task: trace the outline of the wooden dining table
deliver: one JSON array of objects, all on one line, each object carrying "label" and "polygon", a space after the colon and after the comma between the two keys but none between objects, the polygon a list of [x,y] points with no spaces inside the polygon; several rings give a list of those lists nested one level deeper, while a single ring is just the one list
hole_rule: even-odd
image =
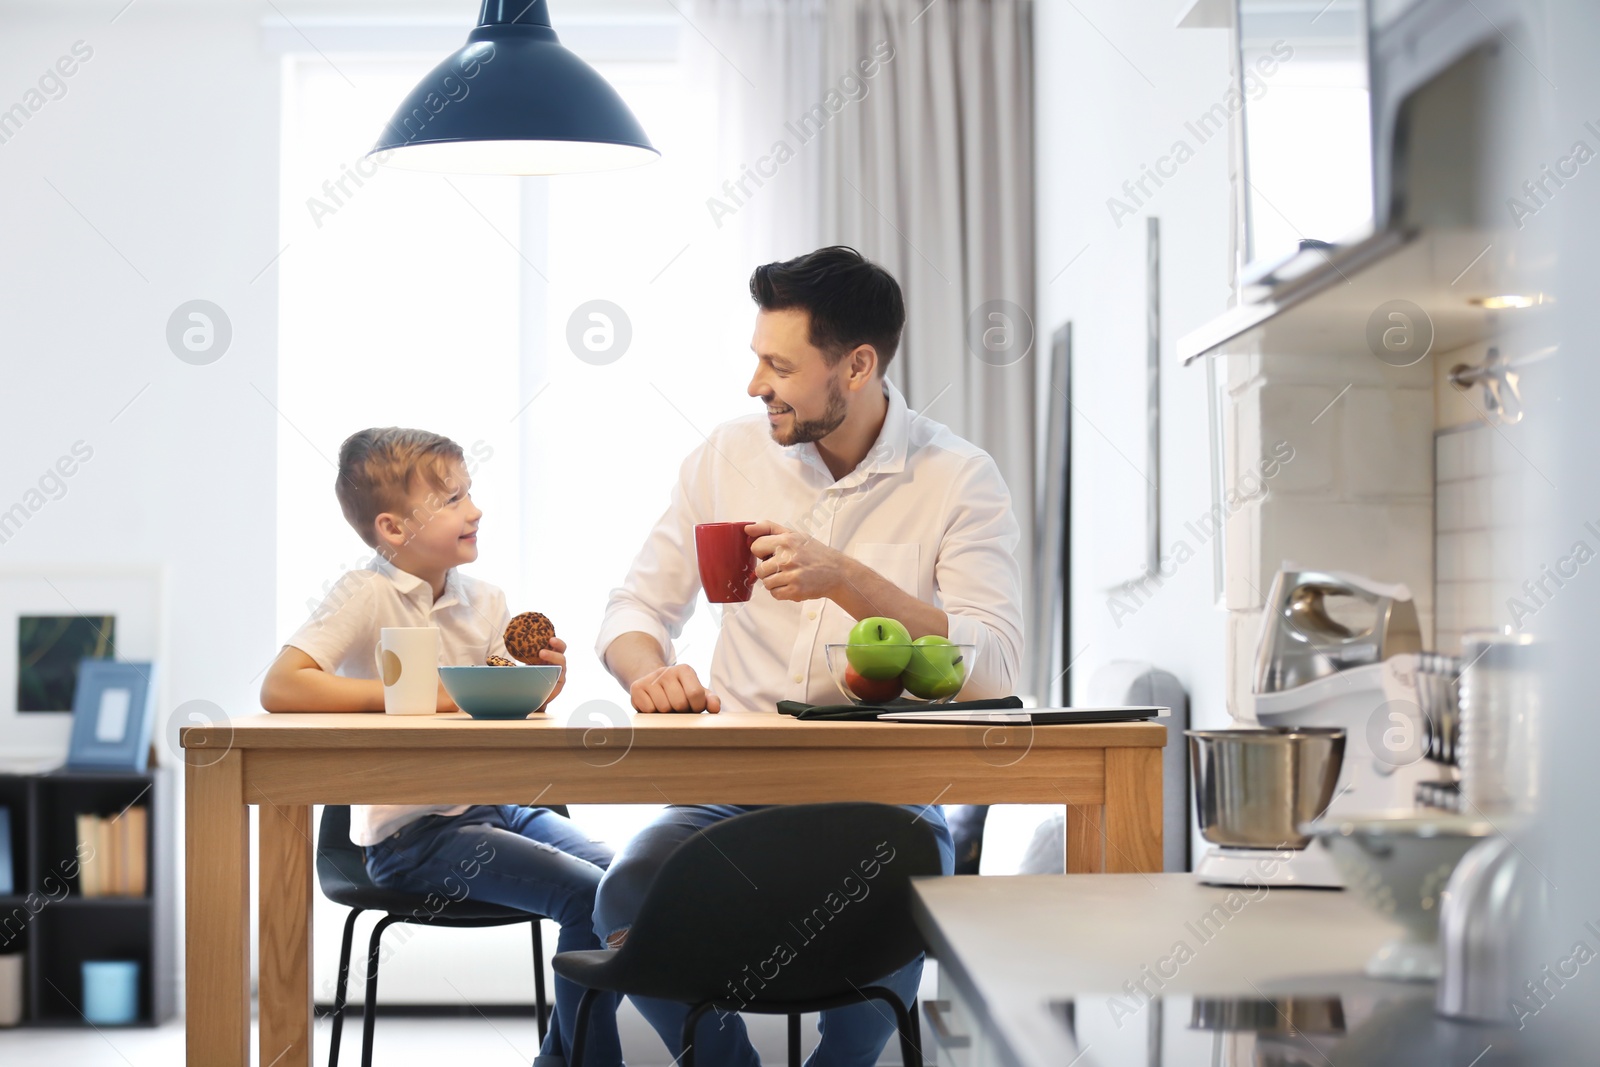
[{"label": "wooden dining table", "polygon": [[636,715],[616,709],[613,714],[484,722],[461,715],[260,714],[182,730],[186,769],[186,1060],[196,1067],[246,1067],[250,1062],[251,997],[250,890],[252,859],[249,808],[259,809],[258,1063],[263,1067],[309,1067],[312,1055],[312,915],[316,804],[798,803],[852,800],[914,805],[1027,803],[1065,805],[1067,821],[1065,868],[1070,872],[1155,872],[1162,865],[1162,762],[1166,727],[1149,722],[1036,726],[806,721],[775,713],[725,712],[719,715]]}]

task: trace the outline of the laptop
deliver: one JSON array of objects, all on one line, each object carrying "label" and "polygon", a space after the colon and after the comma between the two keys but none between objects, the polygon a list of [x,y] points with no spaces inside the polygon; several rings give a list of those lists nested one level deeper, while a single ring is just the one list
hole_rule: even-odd
[{"label": "laptop", "polygon": [[1100,707],[1055,708],[1000,710],[941,710],[937,708],[880,713],[877,720],[919,723],[998,724],[1036,725],[1135,722],[1170,716],[1170,708],[1153,706],[1108,706]]}]

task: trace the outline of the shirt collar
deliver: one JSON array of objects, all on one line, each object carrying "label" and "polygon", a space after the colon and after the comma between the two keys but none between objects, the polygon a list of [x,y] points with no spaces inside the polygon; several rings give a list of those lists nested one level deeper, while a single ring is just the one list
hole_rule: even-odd
[{"label": "shirt collar", "polygon": [[[909,425],[913,416],[902,394],[891,380],[884,379],[883,390],[888,402],[887,412],[878,436],[868,454],[854,470],[848,473],[835,484],[835,488],[848,488],[861,483],[874,474],[897,473],[904,471],[909,437]],[[784,447],[786,453],[832,477],[813,442]]]},{"label": "shirt collar", "polygon": [[459,603],[470,607],[471,603],[457,569],[453,568],[447,571],[444,593],[436,602],[431,599],[431,587],[421,578],[398,568],[380,555],[374,554],[373,569],[387,577],[402,595],[408,598],[422,597],[425,605],[435,610]]}]

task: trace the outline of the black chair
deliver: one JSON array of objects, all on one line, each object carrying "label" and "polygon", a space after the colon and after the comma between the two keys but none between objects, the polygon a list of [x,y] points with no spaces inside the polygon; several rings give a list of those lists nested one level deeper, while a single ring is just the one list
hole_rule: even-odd
[{"label": "black chair", "polygon": [[789,1065],[800,1067],[800,1014],[877,1000],[887,1003],[894,1013],[905,1067],[922,1067],[915,1002],[909,1010],[891,990],[874,984],[914,960],[925,948],[912,919],[911,877],[941,874],[938,846],[930,826],[902,808],[882,804],[836,803],[765,808],[715,823],[674,850],[654,878],[621,948],[558,953],[552,962],[556,973],[586,987],[577,1014],[571,1067],[581,1067],[591,1003],[600,992],[661,998],[691,1004],[681,1037],[683,1067],[694,1067],[694,1026],[708,1010],[787,1015]]},{"label": "black chair", "polygon": [[[542,1044],[546,1034],[550,1008],[546,1000],[541,923],[543,916],[508,907],[473,901],[469,898],[432,906],[422,897],[377,887],[367,873],[362,849],[350,841],[350,806],[325,806],[320,824],[316,863],[319,884],[326,898],[352,909],[344,925],[330,1041],[329,1067],[338,1065],[355,922],[364,911],[385,912],[372,931],[369,944],[363,1028],[362,1067],[372,1067],[380,945],[384,930],[396,923],[452,928],[501,926],[525,922],[531,925],[538,1035]],[[567,816],[565,806],[547,805],[550,810]]]}]

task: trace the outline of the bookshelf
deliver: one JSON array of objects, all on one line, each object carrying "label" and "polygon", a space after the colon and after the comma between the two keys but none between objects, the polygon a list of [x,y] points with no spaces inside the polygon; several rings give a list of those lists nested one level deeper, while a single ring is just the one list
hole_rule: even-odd
[{"label": "bookshelf", "polygon": [[[88,1026],[81,1014],[81,962],[92,959],[132,959],[140,962],[139,1014],[135,1025],[153,1026],[173,1017],[176,1005],[176,931],[173,778],[169,768],[154,768],[147,773],[82,772],[60,771],[42,774],[0,774],[0,805],[10,809],[14,892],[0,898],[0,954],[25,953],[23,1026]],[[78,854],[78,816],[114,817],[132,805],[145,807],[149,818],[143,858],[147,878],[144,895],[84,897]]]}]

